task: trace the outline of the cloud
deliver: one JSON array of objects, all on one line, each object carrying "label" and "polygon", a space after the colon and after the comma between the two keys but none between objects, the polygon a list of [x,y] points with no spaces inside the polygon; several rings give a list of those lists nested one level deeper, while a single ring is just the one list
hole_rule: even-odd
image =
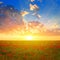
[{"label": "cloud", "polygon": [[34,2],[36,0],[31,0],[31,2]]},{"label": "cloud", "polygon": [[23,17],[28,14],[30,13],[26,11],[24,11],[20,13]]},{"label": "cloud", "polygon": [[35,13],[31,14],[37,17],[39,19],[42,17],[39,13],[38,15],[35,11]]},{"label": "cloud", "polygon": [[[2,9],[5,12],[3,13],[5,16],[4,17],[0,17],[0,29],[2,32],[5,32],[6,31],[7,34],[9,32],[12,31],[12,34],[13,32],[15,33],[16,32],[17,32],[17,35],[18,33],[22,33],[22,32],[24,33],[28,31],[29,32],[30,31],[30,32],[34,32],[34,29],[36,34],[36,31],[40,33],[42,31],[43,32],[47,31],[47,29],[45,28],[45,25],[40,23],[39,21],[36,21],[37,22],[33,21],[31,22],[32,21],[28,22],[23,19],[22,16],[24,17],[26,15],[29,14],[29,12],[25,11],[20,12],[20,14],[18,13],[19,11],[18,12],[12,12],[10,11],[12,9],[13,10],[15,11],[15,9],[12,9],[12,7],[10,7],[11,9],[7,11],[7,9],[5,10]],[[50,27],[47,28],[51,28],[49,30],[53,28],[55,29],[55,28],[59,28],[60,26],[58,25],[58,23],[55,22],[55,23],[50,22],[50,23],[49,22],[47,26],[50,24]],[[35,11],[32,15],[36,16],[38,18],[38,20],[40,19],[42,16]],[[31,7],[30,7],[32,10],[35,10],[39,8],[36,4],[33,5],[31,4]],[[54,32],[52,31],[52,33]],[[21,16],[21,15],[23,15]],[[5,8],[5,7],[4,7]],[[9,8],[9,7],[8,8]],[[33,31],[32,30],[33,30]],[[15,32],[14,32],[15,31]]]},{"label": "cloud", "polygon": [[0,1],[0,4],[4,3]]},{"label": "cloud", "polygon": [[34,10],[38,10],[39,8],[35,3],[34,5],[30,4],[30,10],[33,11]]},{"label": "cloud", "polygon": [[58,22],[54,21],[48,20],[47,24],[46,22],[46,27],[51,30],[54,29],[60,28],[60,26]]},{"label": "cloud", "polygon": [[32,15],[36,15],[36,12],[32,14]]},{"label": "cloud", "polygon": [[52,29],[59,28],[59,25],[56,23],[52,24],[51,27]]},{"label": "cloud", "polygon": [[39,17],[39,20],[42,16],[38,14],[36,15],[38,19]]},{"label": "cloud", "polygon": [[[7,31],[11,31],[13,29],[17,28],[19,24],[20,25],[23,23],[22,18],[22,16],[20,15],[18,10],[15,10],[15,8],[11,6],[9,7],[10,6],[6,7],[8,6],[2,6],[4,7],[0,9],[0,14],[2,14],[0,17],[0,31],[4,32]],[[10,9],[11,7],[13,11],[11,13],[11,9]],[[14,8],[14,9],[13,10],[13,8]],[[1,12],[2,11],[4,12]]]}]

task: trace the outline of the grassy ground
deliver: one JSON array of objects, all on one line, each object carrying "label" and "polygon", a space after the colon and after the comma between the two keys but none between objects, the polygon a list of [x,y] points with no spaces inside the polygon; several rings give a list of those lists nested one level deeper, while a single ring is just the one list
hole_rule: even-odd
[{"label": "grassy ground", "polygon": [[0,60],[60,60],[60,41],[0,41]]}]

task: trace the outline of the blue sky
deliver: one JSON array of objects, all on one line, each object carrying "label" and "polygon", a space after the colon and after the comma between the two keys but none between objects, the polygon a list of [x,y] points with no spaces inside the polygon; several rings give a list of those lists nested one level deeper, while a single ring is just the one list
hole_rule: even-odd
[{"label": "blue sky", "polygon": [[29,12],[30,12],[30,14],[26,15],[25,17],[27,21],[28,19],[29,21],[32,20],[38,20],[36,17],[32,16],[31,14],[32,13],[34,13],[30,11],[29,8],[29,4],[36,4],[39,8],[38,12],[37,10],[36,12],[42,16],[41,20],[40,18],[39,21],[41,21],[43,23],[47,23],[48,21],[55,22],[57,21],[58,24],[60,24],[60,0],[36,0],[33,2],[32,2],[29,0],[0,0],[2,2],[6,5],[12,5],[17,9],[20,11],[25,10]]}]

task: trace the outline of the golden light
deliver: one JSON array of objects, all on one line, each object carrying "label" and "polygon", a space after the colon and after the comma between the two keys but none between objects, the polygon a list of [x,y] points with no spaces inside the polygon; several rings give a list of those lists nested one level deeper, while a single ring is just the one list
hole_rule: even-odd
[{"label": "golden light", "polygon": [[26,38],[24,39],[31,41],[29,40],[33,40],[33,36],[29,35],[24,37]]},{"label": "golden light", "polygon": [[9,34],[8,35],[6,34],[0,34],[0,40],[8,40],[13,41],[11,40],[22,41],[42,41],[46,40],[50,41],[48,40],[52,41],[55,40],[53,41],[57,40],[60,40],[60,36],[46,36],[34,35],[29,34],[31,35],[21,35],[11,34],[13,35]]}]

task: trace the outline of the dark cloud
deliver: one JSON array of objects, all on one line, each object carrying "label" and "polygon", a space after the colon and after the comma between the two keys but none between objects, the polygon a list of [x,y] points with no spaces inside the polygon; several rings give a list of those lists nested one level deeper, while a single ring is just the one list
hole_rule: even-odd
[{"label": "dark cloud", "polygon": [[6,31],[6,29],[10,30],[9,29],[14,27],[12,26],[18,25],[22,23],[23,23],[22,18],[22,16],[21,16],[19,11],[14,8],[13,6],[9,5],[7,6],[5,6],[1,7],[0,5],[0,30],[5,29]]}]

